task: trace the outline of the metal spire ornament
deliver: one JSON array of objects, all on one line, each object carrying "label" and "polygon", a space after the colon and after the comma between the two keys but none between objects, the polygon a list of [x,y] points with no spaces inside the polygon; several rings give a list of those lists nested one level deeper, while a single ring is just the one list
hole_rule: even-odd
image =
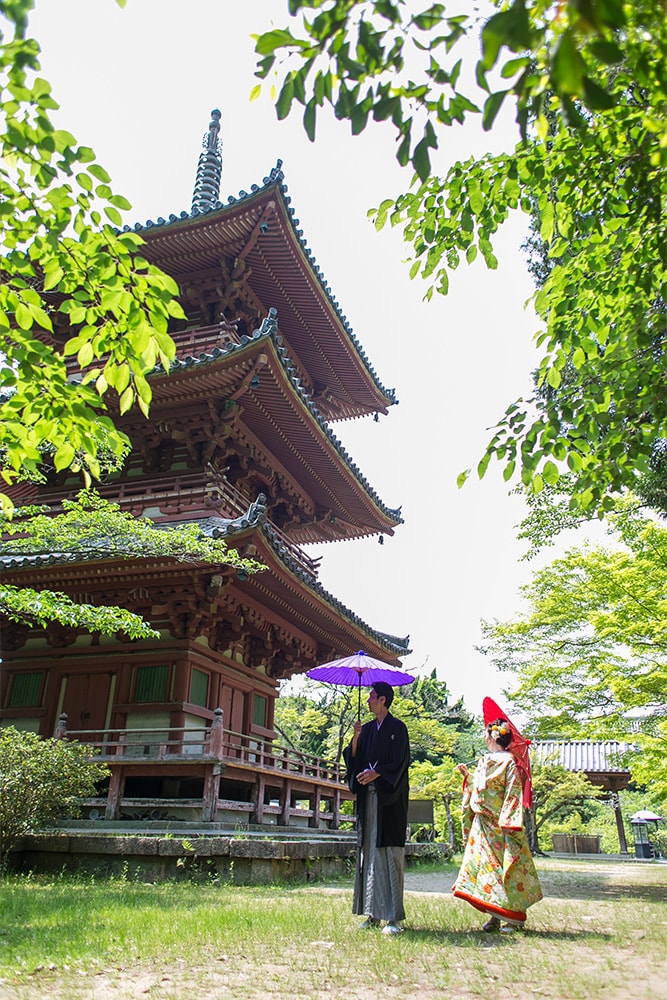
[{"label": "metal spire ornament", "polygon": [[219,138],[221,113],[217,108],[211,112],[211,119],[208,130],[202,141],[203,151],[200,155],[198,164],[193,196],[191,214],[201,214],[215,208],[219,198],[222,167],[222,144]]}]

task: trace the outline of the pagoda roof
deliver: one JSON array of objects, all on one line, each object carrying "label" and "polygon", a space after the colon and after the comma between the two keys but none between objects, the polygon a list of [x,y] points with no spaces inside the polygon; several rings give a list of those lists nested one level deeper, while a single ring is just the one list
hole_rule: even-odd
[{"label": "pagoda roof", "polygon": [[[246,522],[246,528],[255,527],[264,543],[260,551],[254,558],[266,563],[276,559],[309,591],[310,597],[303,595],[300,591],[290,591],[289,603],[295,614],[306,622],[312,622],[313,606],[313,597],[325,605],[335,613],[329,624],[330,628],[342,634],[336,648],[338,653],[353,652],[358,644],[358,638],[350,642],[348,630],[341,630],[338,618],[342,617],[346,622],[352,625],[384,652],[391,654],[392,659],[409,654],[409,637],[398,637],[372,628],[324,588],[317,578],[316,574],[301,562],[280,536],[261,515],[262,497],[255,506],[254,524]],[[241,588],[246,592],[261,591],[262,606],[285,607],[285,593],[277,574],[270,572],[250,575]],[[196,522],[208,536],[230,541],[238,531],[236,526],[230,529],[230,522],[223,518],[213,516]]]},{"label": "pagoda roof", "polygon": [[[322,587],[314,573],[305,566],[266,521],[266,503],[261,496],[242,516],[230,519],[217,516],[180,522],[180,524],[197,523],[208,536],[223,539],[235,547],[243,539],[256,541],[258,551],[254,558],[268,566],[269,571],[246,576],[229,568],[230,575],[235,574],[235,587],[260,610],[269,610],[291,623],[296,621],[304,634],[313,636],[315,642],[343,654],[364,645],[370,653],[381,654],[390,662],[409,653],[408,640],[374,629]],[[137,564],[148,563],[161,578],[170,572],[182,577],[194,572],[215,571],[215,564],[183,563],[166,556],[148,556],[140,561],[135,556],[123,560],[111,553],[107,558],[70,553],[5,553],[0,555],[0,565],[4,572],[18,572],[28,578],[38,574],[40,586],[48,586],[48,577],[43,576],[53,567],[70,569],[78,582],[91,573],[97,582],[110,587],[119,576],[130,578],[136,573]],[[58,577],[58,588],[65,588],[69,573]]]},{"label": "pagoda roof", "polygon": [[386,413],[389,406],[397,402],[394,390],[383,387],[306,243],[290,202],[280,160],[261,185],[253,184],[250,192],[241,191],[237,197],[230,196],[226,205],[217,200],[208,208],[199,208],[133,226],[146,242],[142,252],[147,259],[173,276],[178,283],[209,274],[218,281],[221,256],[244,263],[250,273],[249,284],[266,309],[275,307],[282,319],[282,330],[294,359],[307,372],[323,408],[330,403],[327,419],[348,419],[372,412]]},{"label": "pagoda roof", "polygon": [[301,382],[287,348],[278,334],[275,309],[254,334],[196,356],[182,356],[172,363],[168,376],[154,379],[153,414],[159,417],[161,408],[179,406],[179,413],[194,391],[190,372],[196,369],[196,400],[236,402],[242,409],[242,423],[299,483],[317,511],[330,519],[324,534],[319,520],[290,530],[290,537],[301,544],[365,536],[383,532],[393,534],[394,527],[402,522],[401,509],[385,505],[336,437]]}]

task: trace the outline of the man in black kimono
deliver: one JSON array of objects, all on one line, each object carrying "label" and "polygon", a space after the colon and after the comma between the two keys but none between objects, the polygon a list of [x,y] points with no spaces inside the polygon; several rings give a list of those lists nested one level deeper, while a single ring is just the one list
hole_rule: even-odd
[{"label": "man in black kimono", "polygon": [[382,932],[387,934],[400,933],[405,915],[403,901],[404,877],[404,849],[406,836],[408,805],[408,771],[410,760],[409,738],[405,724],[388,712],[394,697],[393,688],[387,683],[379,682],[369,691],[368,708],[375,718],[362,726],[360,721],[355,722],[352,741],[344,751],[349,787],[357,796],[357,860],[354,892],[353,913],[366,916],[362,928],[378,926],[382,920],[387,921]]}]

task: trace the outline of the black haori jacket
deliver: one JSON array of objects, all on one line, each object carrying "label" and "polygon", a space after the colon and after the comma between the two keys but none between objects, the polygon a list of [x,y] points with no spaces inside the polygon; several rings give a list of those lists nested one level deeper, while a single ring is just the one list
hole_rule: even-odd
[{"label": "black haori jacket", "polygon": [[343,754],[347,769],[348,786],[357,796],[357,831],[360,841],[364,823],[367,789],[356,781],[356,775],[371,766],[381,775],[374,783],[378,800],[377,847],[404,846],[406,837],[408,806],[408,771],[410,760],[410,751],[408,734],[405,724],[388,713],[378,731],[376,719],[363,725],[359,739],[356,756],[352,756],[350,743]]}]

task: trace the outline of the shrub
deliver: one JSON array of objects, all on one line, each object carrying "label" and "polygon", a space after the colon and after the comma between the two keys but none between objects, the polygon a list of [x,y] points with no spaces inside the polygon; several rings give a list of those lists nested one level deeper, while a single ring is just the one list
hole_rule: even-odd
[{"label": "shrub", "polygon": [[53,824],[61,817],[78,814],[80,799],[95,794],[95,784],[109,774],[108,767],[92,756],[91,748],[81,744],[64,740],[42,738],[31,732],[22,732],[10,726],[0,728],[0,869],[6,862],[8,852],[21,836]]}]

